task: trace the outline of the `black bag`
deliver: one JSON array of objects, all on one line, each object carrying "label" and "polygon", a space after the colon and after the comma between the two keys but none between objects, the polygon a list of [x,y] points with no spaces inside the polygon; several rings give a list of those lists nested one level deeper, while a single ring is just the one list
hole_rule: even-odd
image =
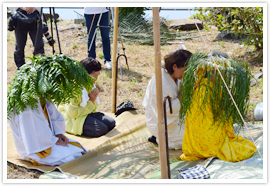
[{"label": "black bag", "polygon": [[21,9],[17,9],[16,15],[17,19],[24,23],[30,24],[36,22],[38,19],[38,13],[39,15],[38,11],[34,11],[33,13],[29,14],[27,14],[27,12]]},{"label": "black bag", "polygon": [[39,14],[38,11],[34,11],[33,13],[29,14],[27,14],[27,12],[21,9],[17,9],[16,14],[12,17],[15,18],[17,20],[17,24],[16,27],[20,30],[33,30],[37,29],[37,22]]},{"label": "black bag", "polygon": [[115,113],[116,117],[122,113],[122,112],[132,110],[137,110],[137,108],[135,108],[132,101],[125,101],[123,102],[117,106],[116,112]]}]

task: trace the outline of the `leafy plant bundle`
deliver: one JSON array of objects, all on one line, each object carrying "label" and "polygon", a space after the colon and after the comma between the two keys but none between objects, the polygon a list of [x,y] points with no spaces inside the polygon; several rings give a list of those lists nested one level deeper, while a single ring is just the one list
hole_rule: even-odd
[{"label": "leafy plant bundle", "polygon": [[10,120],[10,114],[15,110],[16,114],[20,114],[28,105],[33,109],[37,108],[38,99],[41,103],[41,104],[45,103],[46,99],[55,104],[58,105],[61,103],[68,103],[71,98],[74,98],[83,93],[81,91],[84,86],[87,90],[91,90],[93,86],[93,79],[88,73],[82,65],[78,62],[64,55],[55,54],[50,56],[45,56],[31,57],[31,62],[24,65],[17,72],[8,90],[7,94],[7,116]]},{"label": "leafy plant bundle", "polygon": [[[190,108],[193,97],[196,88],[201,88],[202,86],[201,82],[203,79],[207,79],[205,96],[201,98],[202,100],[201,112],[207,115],[205,107],[202,105],[209,104],[210,108],[213,114],[213,125],[217,124],[222,125],[232,119],[233,123],[238,123],[242,128],[243,122],[239,114],[216,68],[220,68],[219,69],[243,117],[245,117],[247,113],[249,96],[250,86],[250,80],[251,74],[248,68],[248,63],[242,61],[238,61],[231,58],[226,58],[214,56],[212,58],[206,54],[199,52],[195,52],[191,57],[188,63],[187,68],[184,74],[183,78],[183,82],[180,91],[182,97],[180,113],[179,114],[180,120],[183,121],[187,111],[189,110],[192,112]],[[213,86],[209,87],[211,81]],[[215,62],[212,62],[214,58]]]}]

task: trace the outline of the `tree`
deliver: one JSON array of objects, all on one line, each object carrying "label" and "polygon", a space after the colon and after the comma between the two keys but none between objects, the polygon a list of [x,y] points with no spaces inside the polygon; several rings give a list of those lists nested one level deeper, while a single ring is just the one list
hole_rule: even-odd
[{"label": "tree", "polygon": [[144,10],[147,10],[147,7],[121,7],[120,6],[119,11],[122,15],[127,15],[131,13],[131,12],[141,16],[145,15]]},{"label": "tree", "polygon": [[206,8],[195,8],[200,12],[194,15],[204,21],[205,28],[208,28],[209,25],[213,25],[217,26],[218,30],[221,31],[223,30],[229,32],[233,32],[237,35],[241,36],[246,35],[248,39],[244,40],[244,44],[250,45],[254,45],[257,51],[263,49],[263,7],[217,7],[213,8],[211,7]]}]

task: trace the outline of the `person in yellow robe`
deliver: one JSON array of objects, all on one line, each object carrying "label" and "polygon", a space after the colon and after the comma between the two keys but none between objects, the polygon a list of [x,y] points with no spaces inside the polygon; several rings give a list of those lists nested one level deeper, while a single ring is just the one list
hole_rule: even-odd
[{"label": "person in yellow robe", "polygon": [[[189,110],[187,111],[185,121],[185,130],[182,149],[184,153],[179,157],[185,161],[194,161],[200,159],[212,157],[216,157],[220,159],[225,161],[236,162],[248,159],[256,152],[256,146],[250,140],[244,139],[239,135],[235,135],[233,131],[233,122],[231,118],[228,118],[226,125],[221,124],[221,121],[217,121],[214,126],[214,116],[212,110],[211,112],[210,99],[212,94],[213,82],[213,74],[211,81],[206,78],[201,78],[203,79],[197,81]],[[208,96],[207,102],[205,104],[203,101],[205,96]],[[223,114],[222,110],[220,110],[220,114]],[[212,74],[214,72],[212,69]]]}]

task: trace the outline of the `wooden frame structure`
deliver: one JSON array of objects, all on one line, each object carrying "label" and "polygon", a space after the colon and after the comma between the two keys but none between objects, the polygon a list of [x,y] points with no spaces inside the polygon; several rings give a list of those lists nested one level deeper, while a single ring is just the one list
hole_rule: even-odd
[{"label": "wooden frame structure", "polygon": [[[163,115],[163,109],[162,102],[163,104],[162,84],[161,63],[160,40],[160,36],[159,13],[159,7],[152,7],[153,17],[153,29],[154,35],[155,57],[155,66],[156,90],[157,108],[158,108],[157,112],[158,116],[158,128],[159,150],[160,164],[161,174],[161,178],[163,179],[167,179],[171,176],[168,175],[168,168],[167,157],[168,155],[166,150],[165,131]],[[112,83],[113,87],[112,94],[112,113],[115,113],[116,109],[117,91],[117,76],[116,72],[117,72],[116,66],[117,60],[116,62],[117,48],[117,43],[118,23],[118,19],[119,7],[115,7],[114,16],[114,28],[113,41],[112,64]]]}]

